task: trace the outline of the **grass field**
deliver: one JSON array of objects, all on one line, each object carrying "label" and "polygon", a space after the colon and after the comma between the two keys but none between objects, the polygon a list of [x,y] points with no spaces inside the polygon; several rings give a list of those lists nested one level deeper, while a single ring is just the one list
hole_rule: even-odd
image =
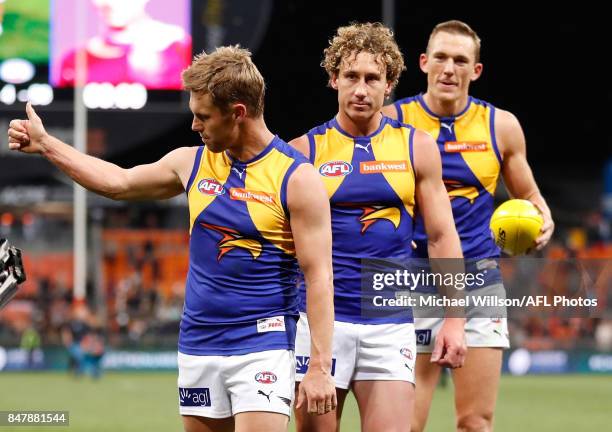
[{"label": "grass field", "polygon": [[[98,431],[182,431],[182,426],[177,411],[176,375],[172,373],[109,373],[97,382],[87,379],[77,380],[60,373],[0,373],[0,411],[15,410],[68,410],[70,414],[70,427],[14,427],[0,426],[0,432],[14,431],[19,432],[49,430],[58,432],[64,430],[89,432]],[[612,376],[560,376],[502,377],[496,420],[496,431],[579,431],[583,432],[612,430]],[[438,390],[431,413],[427,431],[453,431],[453,413],[451,388]],[[359,431],[359,419],[354,399],[348,398],[342,426],[344,431]]]}]

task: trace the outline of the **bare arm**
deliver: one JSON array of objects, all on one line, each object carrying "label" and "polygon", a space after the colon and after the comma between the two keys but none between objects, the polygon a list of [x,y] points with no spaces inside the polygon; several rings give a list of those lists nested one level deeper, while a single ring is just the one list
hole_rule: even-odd
[{"label": "bare arm", "polygon": [[[442,169],[439,151],[432,137],[421,131],[416,131],[414,139],[414,159],[416,179],[416,195],[417,205],[423,217],[428,240],[428,251],[430,258],[462,258],[461,244],[455,227],[449,198],[442,180]],[[467,349],[465,341],[464,330],[465,318],[446,318],[436,338],[431,360],[442,366],[461,367],[464,362]],[[463,271],[462,266],[459,262],[445,262],[442,271],[459,272]],[[454,291],[454,286],[449,288]]]},{"label": "bare arm", "polygon": [[450,201],[442,179],[441,157],[433,138],[424,132],[416,130],[414,140],[414,153],[416,177],[416,194],[417,206],[424,219],[428,242],[428,253],[431,258],[462,258],[461,246],[454,222]]},{"label": "bare arm", "polygon": [[495,120],[496,138],[503,158],[502,173],[505,184],[511,196],[515,198],[528,200],[535,204],[543,215],[544,221],[540,237],[536,240],[537,250],[541,249],[549,242],[554,230],[554,224],[550,210],[540,192],[526,158],[526,144],[524,135],[520,124],[514,115],[507,111],[497,110]]},{"label": "bare arm", "polygon": [[310,146],[309,141],[307,135],[303,135],[290,141],[289,144],[302,153],[306,158],[310,158]]},{"label": "bare arm", "polygon": [[305,278],[307,297],[307,312],[311,337],[311,347],[309,368],[301,384],[298,399],[298,407],[304,402],[304,396],[308,401],[308,412],[323,414],[336,406],[335,386],[331,377],[332,345],[334,316],[333,303],[333,273],[331,257],[331,218],[328,197],[322,182],[311,164],[302,164],[295,171],[289,180],[287,188],[288,205],[293,236],[298,260]]},{"label": "bare arm", "polygon": [[47,133],[41,120],[29,103],[27,109],[28,120],[12,120],[8,131],[9,139],[9,149],[23,152],[42,155],[76,182],[92,192],[117,200],[160,199],[169,198],[183,192],[192,165],[196,149],[184,147],[174,150],[155,163],[137,166],[130,169],[124,169],[116,165],[82,153]]}]

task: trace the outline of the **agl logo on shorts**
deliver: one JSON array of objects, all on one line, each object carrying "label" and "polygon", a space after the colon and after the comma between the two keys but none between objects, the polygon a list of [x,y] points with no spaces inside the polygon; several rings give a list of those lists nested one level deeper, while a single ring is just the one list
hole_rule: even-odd
[{"label": "agl logo on shorts", "polygon": [[225,193],[225,190],[222,184],[221,184],[216,180],[212,178],[202,179],[198,184],[198,190],[202,193],[208,195],[213,195],[217,196]]},{"label": "agl logo on shorts", "polygon": [[272,372],[258,372],[255,376],[255,381],[256,381],[262,384],[272,384],[276,382],[277,380],[277,376]]},{"label": "agl logo on shorts", "polygon": [[326,177],[334,177],[345,176],[351,173],[353,169],[352,165],[350,163],[342,161],[330,161],[320,166],[319,170],[320,174]]}]

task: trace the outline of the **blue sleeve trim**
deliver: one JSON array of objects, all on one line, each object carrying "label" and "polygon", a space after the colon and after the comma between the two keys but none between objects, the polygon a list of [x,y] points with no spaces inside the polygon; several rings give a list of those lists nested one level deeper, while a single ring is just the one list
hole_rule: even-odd
[{"label": "blue sleeve trim", "polygon": [[490,130],[492,145],[496,156],[501,166],[503,159],[501,156],[496,139],[495,128],[495,116],[496,110],[493,105],[489,105],[490,111]]},{"label": "blue sleeve trim", "polygon": [[204,146],[200,146],[197,150],[192,170],[189,180],[187,184],[185,192],[188,195],[194,181],[196,177],[200,167],[201,159],[204,148]]},{"label": "blue sleeve trim", "polygon": [[285,174],[283,181],[281,185],[280,195],[281,203],[286,216],[289,220],[290,216],[287,204],[287,188],[288,182],[290,178],[293,173],[297,168],[299,166],[304,163],[308,163],[306,159],[302,158],[303,159],[298,159],[293,162],[288,169]]}]

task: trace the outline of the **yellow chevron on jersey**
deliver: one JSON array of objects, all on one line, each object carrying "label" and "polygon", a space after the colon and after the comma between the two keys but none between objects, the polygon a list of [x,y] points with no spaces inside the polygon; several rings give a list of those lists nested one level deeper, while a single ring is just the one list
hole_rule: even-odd
[{"label": "yellow chevron on jersey", "polygon": [[[494,107],[487,103],[470,97],[467,108],[454,118],[454,132],[457,140],[447,143],[455,146],[455,150],[450,151],[460,153],[465,162],[485,190],[493,196],[496,188],[501,166],[501,158],[497,149],[492,127]],[[441,118],[432,113],[423,102],[422,96],[419,95],[396,102],[399,121],[411,125],[428,133],[438,142],[442,125]],[[449,145],[444,148],[449,151]],[[455,195],[459,192],[455,191]]]},{"label": "yellow chevron on jersey", "polygon": [[[311,161],[314,154],[314,165],[321,175],[330,198],[332,198],[345,180],[354,170],[364,174],[363,181],[368,182],[368,167],[372,167],[370,173],[381,173],[400,199],[409,215],[413,217],[415,204],[414,195],[415,189],[414,174],[409,147],[409,142],[414,129],[401,127],[387,119],[381,129],[367,139],[374,156],[371,161],[361,161],[358,166],[353,166],[354,153],[362,147],[360,140],[350,136],[331,124],[336,124],[334,120],[314,129],[317,133],[308,134],[311,142]],[[347,165],[351,168],[344,169]]]},{"label": "yellow chevron on jersey", "polygon": [[[244,179],[244,187],[224,187],[232,169],[232,162],[224,152],[214,153],[204,148],[201,153],[198,170],[188,191],[188,197],[190,217],[190,233],[193,229],[194,221],[218,196],[227,194],[232,201],[245,201],[251,221],[262,237],[285,253],[294,256],[295,252],[290,226],[285,207],[284,187],[289,169],[296,160],[274,147],[263,157],[248,165],[248,173]],[[247,248],[255,258],[261,253],[261,246],[256,240],[238,237],[233,237],[229,245],[227,238],[224,244],[226,251],[228,246]]]},{"label": "yellow chevron on jersey", "polygon": [[[324,134],[311,135],[311,140],[314,140],[314,144],[317,154],[317,159],[321,165],[314,164],[321,174],[329,197],[333,196],[336,191],[353,168],[350,164],[353,156],[354,148],[354,143],[352,139],[335,129],[326,129]],[[333,154],[333,159],[325,159],[329,154]],[[350,171],[346,173],[346,166],[351,166]],[[345,168],[343,172],[342,168]]]},{"label": "yellow chevron on jersey", "polygon": [[[195,219],[223,190],[222,186],[226,181],[230,173],[231,168],[231,164],[224,152],[215,154],[214,152],[207,151],[205,147],[201,153],[200,160],[195,162],[198,169],[190,188],[187,190],[190,220],[190,227],[189,232],[191,233]],[[196,193],[193,191],[201,191],[207,187],[212,193]]]},{"label": "yellow chevron on jersey", "polygon": [[[247,200],[247,207],[253,222],[263,237],[287,254],[295,256],[295,249],[286,210],[283,206],[283,198],[278,191],[283,191],[282,184],[286,179],[285,174],[294,162],[294,159],[279,151],[272,151],[265,161],[259,160],[249,166],[250,175],[246,177],[244,189],[261,198]],[[273,197],[273,201],[269,201],[266,197]],[[275,167],[271,173],[270,167]]]},{"label": "yellow chevron on jersey", "polygon": [[[402,164],[408,165],[406,170],[396,169],[388,169],[382,172],[385,178],[399,197],[402,197],[405,209],[411,217],[414,216],[415,198],[415,190],[414,171],[409,153],[409,148],[406,144],[410,139],[410,135],[415,131],[412,129],[395,127],[391,124],[386,124],[380,134],[372,138],[372,148],[376,161],[401,161]],[[406,181],[406,173],[410,171],[412,181]]]}]

